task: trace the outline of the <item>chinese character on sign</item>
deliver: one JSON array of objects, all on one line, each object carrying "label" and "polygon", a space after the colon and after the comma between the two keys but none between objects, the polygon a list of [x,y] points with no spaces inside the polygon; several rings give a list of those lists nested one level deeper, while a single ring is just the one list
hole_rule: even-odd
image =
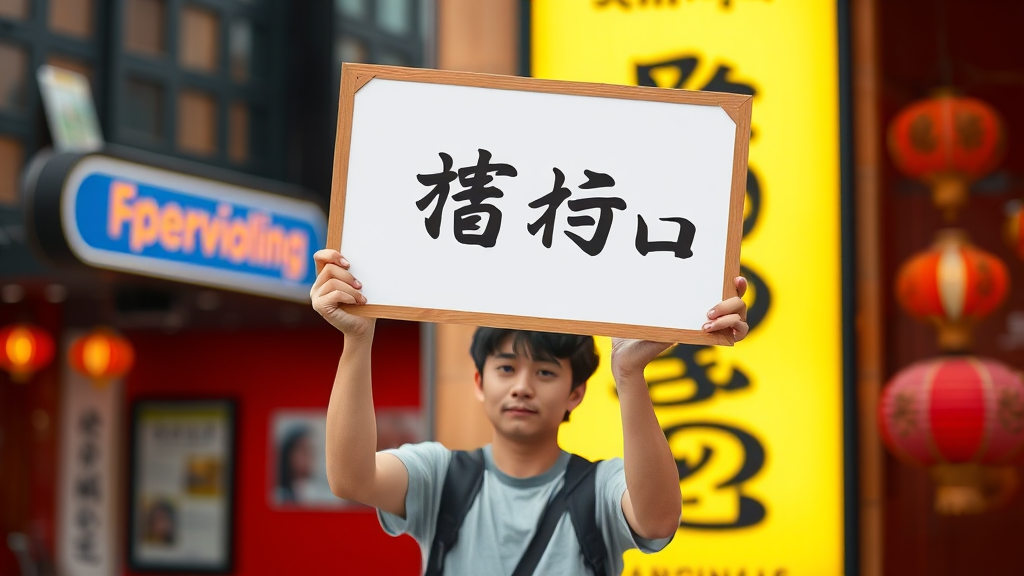
[{"label": "chinese character on sign", "polygon": [[74,489],[72,494],[77,532],[74,537],[76,556],[81,561],[92,564],[98,564],[100,560],[96,539],[100,521],[97,510],[103,503],[101,467],[99,461],[101,456],[98,444],[100,431],[104,421],[94,409],[84,412],[79,420],[78,428],[82,440],[77,454],[80,466],[74,479]]},{"label": "chinese character on sign", "polygon": [[[420,184],[431,187],[431,191],[415,203],[421,213],[433,204],[433,209],[423,221],[428,235],[435,240],[439,238],[444,208],[450,194],[451,183],[458,179],[464,190],[451,196],[454,201],[469,203],[454,212],[454,237],[459,243],[490,248],[496,245],[503,215],[498,207],[484,201],[504,197],[503,190],[490,185],[496,176],[516,177],[518,170],[509,164],[491,164],[491,151],[480,149],[476,165],[453,170],[454,161],[450,155],[441,151],[442,170],[436,173],[416,175]],[[526,227],[529,234],[535,236],[542,231],[541,242],[545,248],[551,249],[559,208],[565,202],[571,214],[564,220],[570,228],[593,228],[589,239],[570,229],[563,233],[588,255],[597,256],[604,250],[612,228],[615,212],[628,208],[625,199],[612,195],[575,197],[565,185],[565,174],[556,166],[553,170],[554,181],[551,191],[527,204],[532,209],[543,209],[543,213]],[[638,213],[635,248],[643,257],[652,252],[671,252],[677,259],[691,258],[696,227],[687,219],[680,217],[666,217],[659,220],[679,225],[675,240],[650,241],[647,222]],[[585,181],[578,186],[578,190],[595,190],[613,188],[616,184],[612,175],[584,169]]]},{"label": "chinese character on sign", "polygon": [[[450,155],[441,152],[442,172],[417,176],[418,181],[425,186],[433,186],[432,192],[415,203],[421,212],[436,200],[434,210],[425,222],[428,233],[434,239],[439,238],[443,207],[449,194],[451,182],[457,178],[465,190],[451,196],[457,202],[469,201],[468,205],[462,206],[455,211],[454,234],[457,241],[466,245],[477,245],[488,248],[495,246],[500,227],[502,214],[496,206],[484,202],[490,199],[502,198],[504,194],[499,188],[490,186],[495,177],[491,175],[517,177],[517,170],[509,164],[491,164],[491,152],[480,148],[477,164],[459,169],[457,173],[451,170],[453,161]],[[484,220],[484,226],[481,232],[480,220]]]}]

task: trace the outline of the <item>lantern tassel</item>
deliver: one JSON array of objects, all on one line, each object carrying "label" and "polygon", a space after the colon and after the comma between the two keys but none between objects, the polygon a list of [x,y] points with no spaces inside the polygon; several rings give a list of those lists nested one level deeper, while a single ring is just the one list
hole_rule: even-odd
[{"label": "lantern tassel", "polygon": [[971,463],[969,464],[943,465],[932,468],[932,476],[937,485],[935,507],[937,513],[948,516],[975,515],[1004,506],[1015,492],[1018,485],[1017,474],[1013,467],[990,468]]},{"label": "lantern tassel", "polygon": [[942,210],[947,222],[954,221],[960,208],[966,203],[968,195],[968,185],[960,176],[946,174],[935,177],[932,186],[932,201],[938,209]]}]

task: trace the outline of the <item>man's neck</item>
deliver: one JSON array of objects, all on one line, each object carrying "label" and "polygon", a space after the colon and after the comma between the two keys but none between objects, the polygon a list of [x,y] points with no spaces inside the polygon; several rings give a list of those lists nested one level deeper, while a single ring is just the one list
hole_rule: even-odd
[{"label": "man's neck", "polygon": [[495,434],[492,441],[492,456],[495,466],[502,472],[514,478],[526,478],[540,475],[549,470],[557,461],[562,452],[557,442],[557,436],[535,443],[523,443]]}]

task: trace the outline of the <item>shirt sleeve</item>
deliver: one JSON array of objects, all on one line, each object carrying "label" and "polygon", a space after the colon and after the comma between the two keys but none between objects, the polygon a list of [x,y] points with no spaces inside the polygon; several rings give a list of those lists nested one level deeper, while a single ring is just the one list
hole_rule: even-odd
[{"label": "shirt sleeve", "polygon": [[405,518],[378,509],[378,518],[383,529],[392,537],[407,533],[419,542],[430,542],[433,537],[444,479],[452,453],[442,445],[436,442],[425,442],[417,444],[406,444],[396,449],[386,450],[382,453],[393,454],[401,461],[408,471],[409,480],[405,503],[406,509]]},{"label": "shirt sleeve", "polygon": [[665,548],[673,539],[674,535],[661,539],[646,539],[635,533],[629,525],[622,509],[621,501],[626,489],[626,483],[624,471],[624,461],[620,458],[614,458],[598,464],[595,481],[595,489],[597,498],[596,509],[596,520],[610,554],[619,557],[627,550],[637,548],[645,553],[655,553]]}]

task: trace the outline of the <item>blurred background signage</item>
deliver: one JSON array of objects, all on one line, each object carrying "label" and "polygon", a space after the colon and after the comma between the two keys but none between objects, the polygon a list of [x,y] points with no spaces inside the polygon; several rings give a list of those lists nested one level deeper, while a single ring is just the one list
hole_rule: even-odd
[{"label": "blurred background signage", "polygon": [[[65,241],[76,258],[92,266],[292,300],[308,301],[308,288],[316,277],[311,255],[325,242],[326,219],[322,209],[310,202],[249,189],[226,183],[100,155],[89,155],[77,160],[61,174],[59,190],[42,182],[53,182],[53,178],[41,179],[35,194],[39,205],[57,206],[57,202],[47,202],[47,197],[59,194],[60,220]],[[45,225],[46,213],[36,217]]]},{"label": "blurred background signage", "polygon": [[[530,5],[530,71],[534,77],[740,93],[754,97],[742,254],[743,272],[751,285],[748,293],[750,336],[734,349],[679,345],[648,368],[647,376],[660,421],[678,462],[684,506],[680,533],[664,552],[646,557],[635,550],[627,554],[625,574],[787,576],[843,574],[846,569],[848,522],[845,512],[844,441],[844,329],[841,258],[840,109],[840,10],[835,2],[743,0],[659,1],[619,0],[535,0]],[[622,455],[622,442],[614,386],[607,361],[590,383],[586,400],[562,433],[563,447],[595,459]],[[610,353],[610,342],[598,341],[605,359]]]}]

